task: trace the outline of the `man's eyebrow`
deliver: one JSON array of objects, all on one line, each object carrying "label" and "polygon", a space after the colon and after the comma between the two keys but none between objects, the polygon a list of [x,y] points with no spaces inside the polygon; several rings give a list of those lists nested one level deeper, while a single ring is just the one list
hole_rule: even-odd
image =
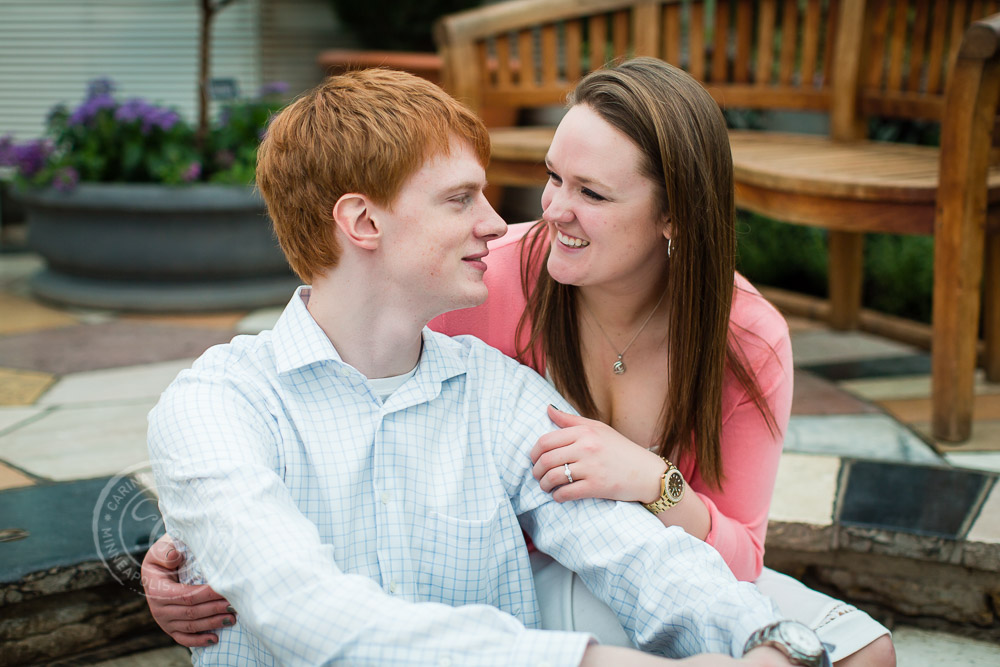
[{"label": "man's eyebrow", "polygon": [[486,186],[486,180],[481,181],[469,181],[447,185],[442,189],[442,193],[450,193],[470,191],[478,191]]}]

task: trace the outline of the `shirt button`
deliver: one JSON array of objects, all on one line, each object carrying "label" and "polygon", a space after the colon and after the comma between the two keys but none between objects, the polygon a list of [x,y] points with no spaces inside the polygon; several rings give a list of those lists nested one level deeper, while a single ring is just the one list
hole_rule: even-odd
[{"label": "shirt button", "polygon": [[388,492],[382,492],[381,496],[381,500],[384,505],[388,505],[391,502],[392,498],[391,494]]},{"label": "shirt button", "polygon": [[397,591],[397,586],[396,581],[392,580],[389,585],[389,589],[390,593],[395,594]]},{"label": "shirt button", "polygon": [[449,667],[453,664],[450,658],[445,657],[445,658],[440,659],[438,663],[440,667]]}]

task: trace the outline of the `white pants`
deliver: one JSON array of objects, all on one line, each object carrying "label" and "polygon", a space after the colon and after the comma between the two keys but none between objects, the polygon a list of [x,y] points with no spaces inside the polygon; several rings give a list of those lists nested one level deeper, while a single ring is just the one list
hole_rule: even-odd
[{"label": "white pants", "polygon": [[[776,603],[783,617],[799,621],[813,628],[824,643],[834,647],[830,650],[832,661],[838,661],[854,653],[889,631],[863,611],[810,588],[793,578],[766,568],[755,583],[760,591]],[[589,591],[578,576],[545,554],[532,552],[531,561],[540,608],[542,627],[546,629],[589,632],[603,644],[632,647],[632,643],[612,610]]]}]

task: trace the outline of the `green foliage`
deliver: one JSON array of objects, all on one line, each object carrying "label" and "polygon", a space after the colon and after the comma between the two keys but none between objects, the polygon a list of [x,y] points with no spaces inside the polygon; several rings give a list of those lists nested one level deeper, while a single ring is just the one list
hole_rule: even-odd
[{"label": "green foliage", "polygon": [[[822,297],[827,295],[828,254],[825,230],[783,223],[754,214],[741,212],[737,224],[738,268],[751,282]],[[863,286],[863,306],[880,312],[930,323],[933,284],[933,241],[930,237],[871,234],[866,237]]]},{"label": "green foliage", "polygon": [[269,84],[254,98],[237,100],[225,106],[201,149],[197,145],[195,128],[175,111],[137,98],[121,101],[114,96],[114,84],[105,78],[90,82],[84,101],[72,110],[60,105],[49,113],[44,139],[17,144],[11,136],[0,138],[0,165],[15,166],[20,183],[35,186],[53,186],[67,191],[79,181],[176,184],[201,181],[247,185],[253,181],[257,147],[271,115],[282,105],[281,95],[288,89],[284,84]]},{"label": "green foliage", "polygon": [[435,46],[432,34],[433,23],[441,16],[481,5],[481,0],[365,0],[330,0],[337,16],[352,29],[366,48],[392,50],[423,51],[435,51]]}]

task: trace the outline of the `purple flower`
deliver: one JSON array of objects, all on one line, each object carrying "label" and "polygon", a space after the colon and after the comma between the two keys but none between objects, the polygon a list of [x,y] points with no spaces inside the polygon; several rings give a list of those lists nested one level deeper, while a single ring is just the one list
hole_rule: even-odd
[{"label": "purple flower", "polygon": [[261,98],[272,96],[284,95],[291,88],[287,82],[279,81],[274,81],[263,84],[258,91],[258,97]]},{"label": "purple flower", "polygon": [[107,109],[115,109],[117,105],[113,97],[109,94],[99,94],[89,98],[72,112],[67,122],[70,125],[83,125],[88,124],[95,119],[100,111]]},{"label": "purple flower", "polygon": [[202,168],[200,162],[192,162],[182,175],[182,180],[185,182],[191,182],[195,181],[200,177]]},{"label": "purple flower", "polygon": [[117,89],[114,83],[109,77],[101,77],[89,81],[87,85],[86,99],[91,99],[100,96],[109,96]]},{"label": "purple flower", "polygon": [[67,192],[75,188],[80,178],[79,172],[73,166],[67,166],[58,170],[54,176],[52,185],[57,190],[61,192]]},{"label": "purple flower", "polygon": [[43,168],[52,150],[51,144],[47,140],[38,139],[19,144],[13,143],[12,137],[4,137],[0,151],[0,163],[10,166],[15,166],[24,178],[31,178]]}]

